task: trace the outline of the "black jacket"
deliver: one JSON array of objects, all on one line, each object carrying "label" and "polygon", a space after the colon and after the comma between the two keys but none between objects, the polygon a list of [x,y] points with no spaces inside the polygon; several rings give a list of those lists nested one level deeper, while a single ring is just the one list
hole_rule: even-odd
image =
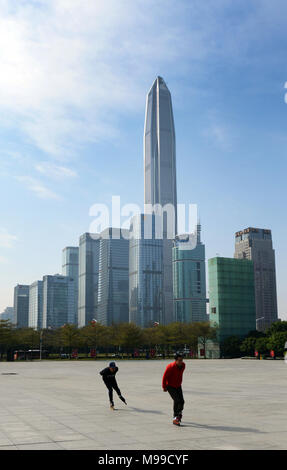
[{"label": "black jacket", "polygon": [[107,384],[111,384],[116,382],[115,376],[118,371],[118,367],[116,367],[114,372],[111,372],[110,368],[108,367],[104,369],[100,372],[101,377],[102,375],[103,381]]}]

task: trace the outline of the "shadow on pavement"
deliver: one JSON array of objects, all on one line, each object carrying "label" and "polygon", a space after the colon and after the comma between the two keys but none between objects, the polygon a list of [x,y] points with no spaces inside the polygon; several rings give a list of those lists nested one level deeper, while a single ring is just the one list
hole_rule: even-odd
[{"label": "shadow on pavement", "polygon": [[134,411],[142,413],[159,414],[163,414],[163,412],[155,410],[151,410],[135,408],[135,407],[128,406],[128,408],[122,408],[120,409],[118,408],[114,410],[121,411]]},{"label": "shadow on pavement", "polygon": [[217,426],[207,425],[196,423],[192,423],[186,422],[183,424],[181,424],[181,427],[191,427],[200,428],[218,431],[243,432],[242,433],[250,432],[255,433],[264,433],[264,432],[257,429],[251,428],[234,427],[230,426]]}]

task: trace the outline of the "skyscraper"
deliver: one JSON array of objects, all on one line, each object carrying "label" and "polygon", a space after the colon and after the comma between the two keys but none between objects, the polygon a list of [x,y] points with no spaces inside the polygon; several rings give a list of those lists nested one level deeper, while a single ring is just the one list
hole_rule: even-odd
[{"label": "skyscraper", "polygon": [[29,327],[28,326],[29,303],[29,285],[23,285],[17,284],[14,289],[14,317],[17,328]]},{"label": "skyscraper", "polygon": [[253,261],[245,259],[238,259],[230,258],[216,257],[208,260],[210,304],[210,323],[219,327],[217,332],[219,343],[221,343],[228,337],[233,336],[237,336],[242,338],[250,332],[256,330],[256,320],[255,297]]},{"label": "skyscraper", "polygon": [[130,321],[142,327],[150,326],[157,322],[163,323],[163,304],[162,300],[163,294],[163,241],[161,237],[157,239],[156,232],[156,220],[158,216],[151,214],[138,214],[132,218],[130,229],[129,260],[129,309]]},{"label": "skyscraper", "polygon": [[43,320],[43,281],[36,281],[30,285],[29,290],[29,316],[28,323],[29,327],[36,329],[41,329]]},{"label": "skyscraper", "polygon": [[173,253],[173,283],[174,309],[175,321],[181,322],[208,321],[208,317],[206,311],[206,285],[205,262],[205,247],[200,238],[201,228],[198,223],[196,233],[177,236],[174,242]]},{"label": "skyscraper", "polygon": [[79,316],[78,315],[78,289],[79,267],[79,247],[73,247],[69,246],[64,248],[62,252],[62,272],[63,276],[67,276],[74,279],[75,299],[75,317]]},{"label": "skyscraper", "polygon": [[58,328],[67,323],[76,324],[74,296],[75,295],[73,278],[57,274],[55,275],[47,275],[43,277],[43,328]]},{"label": "skyscraper", "polygon": [[108,325],[129,321],[129,230],[114,228],[108,228],[101,233],[100,243],[99,258],[98,300],[97,311],[97,319],[101,324]]},{"label": "skyscraper", "polygon": [[98,290],[99,262],[100,239],[98,234],[85,233],[80,237],[79,244],[79,279],[78,302],[78,326],[83,327],[96,318],[97,312]]},{"label": "skyscraper", "polygon": [[265,329],[278,319],[277,302],[276,277],[275,260],[275,252],[272,245],[272,237],[271,230],[250,227],[235,233],[235,258],[244,258],[252,260],[254,265],[255,291],[256,309],[257,329],[261,330]]},{"label": "skyscraper", "polygon": [[[171,95],[164,80],[160,77],[157,77],[147,95],[144,134],[144,191],[145,213],[150,212],[146,205],[156,206],[158,203],[163,209],[169,207],[169,210],[163,214],[163,315],[165,324],[173,321],[172,275],[172,240],[177,232],[177,200],[176,177],[176,151],[174,122]],[[159,214],[158,210],[154,209],[152,212]]]}]

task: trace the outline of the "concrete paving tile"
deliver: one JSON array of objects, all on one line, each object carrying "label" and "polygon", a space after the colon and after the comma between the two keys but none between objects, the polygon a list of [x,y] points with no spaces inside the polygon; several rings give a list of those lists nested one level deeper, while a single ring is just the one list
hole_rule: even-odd
[{"label": "concrete paving tile", "polygon": [[63,449],[70,450],[100,450],[104,449],[104,446],[100,445],[95,441],[88,439],[84,440],[76,441],[78,440],[73,441],[59,442],[59,444]]},{"label": "concrete paving tile", "polygon": [[83,440],[88,438],[82,434],[78,433],[74,433],[70,432],[66,431],[68,432],[60,432],[62,433],[54,432],[48,432],[47,434],[51,440],[55,442],[66,441]]},{"label": "concrete paving tile", "polygon": [[5,446],[13,445],[13,443],[11,439],[3,437],[3,438],[0,439],[0,451],[2,447]]},{"label": "concrete paving tile", "polygon": [[17,445],[17,449],[20,450],[62,450],[62,446],[61,448],[57,443],[51,442],[47,442],[49,443],[39,443],[27,444],[23,444]]},{"label": "concrete paving tile", "polygon": [[13,445],[8,445],[10,446],[2,446],[0,447],[0,451],[5,450],[18,450],[17,446]]}]

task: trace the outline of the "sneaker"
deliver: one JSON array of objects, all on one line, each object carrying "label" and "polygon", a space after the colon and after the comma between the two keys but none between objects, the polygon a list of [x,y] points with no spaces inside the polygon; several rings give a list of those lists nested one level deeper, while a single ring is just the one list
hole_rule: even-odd
[{"label": "sneaker", "polygon": [[110,409],[113,410],[114,410],[114,404],[110,404]]},{"label": "sneaker", "polygon": [[180,426],[180,421],[178,417],[175,417],[173,420],[173,424],[179,426]]}]

